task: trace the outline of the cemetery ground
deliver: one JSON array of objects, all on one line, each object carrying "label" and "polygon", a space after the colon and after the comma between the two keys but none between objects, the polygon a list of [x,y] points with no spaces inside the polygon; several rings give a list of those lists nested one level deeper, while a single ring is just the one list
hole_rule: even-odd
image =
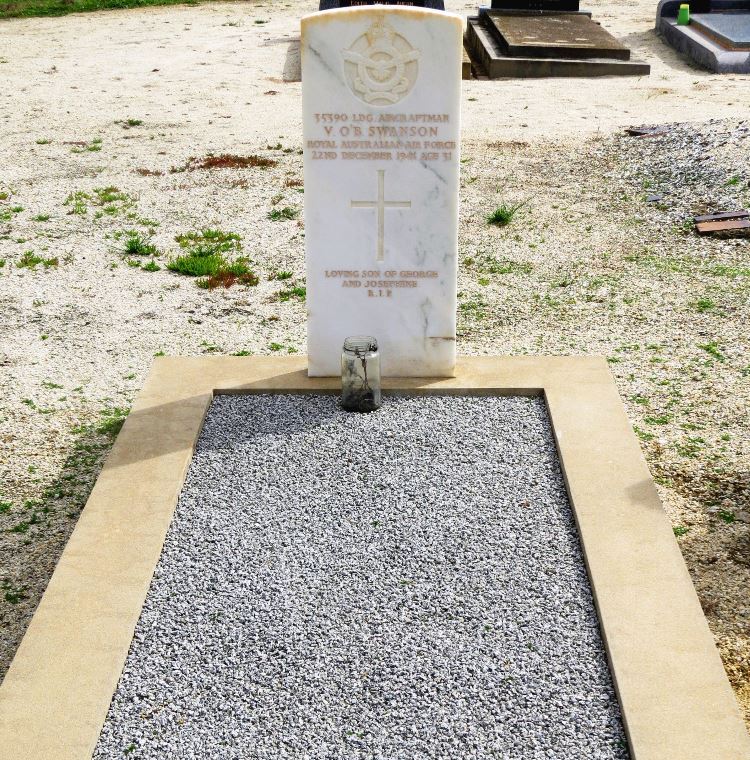
[{"label": "cemetery ground", "polygon": [[[156,355],[305,353],[304,238],[300,86],[292,77],[299,18],[314,2],[207,4],[0,22],[0,384],[0,674],[7,668],[111,444]],[[464,83],[459,282],[459,354],[600,354],[607,357],[682,549],[729,676],[750,726],[750,446],[748,442],[750,249],[747,239],[697,238],[691,225],[693,214],[750,205],[750,91],[748,77],[711,75],[692,68],[652,36],[654,4],[639,1],[620,4],[590,3],[599,19],[654,67],[651,77],[634,80],[555,80]],[[660,136],[635,139],[622,133],[626,125],[665,124]],[[449,3],[452,11],[471,12],[470,3]]]}]

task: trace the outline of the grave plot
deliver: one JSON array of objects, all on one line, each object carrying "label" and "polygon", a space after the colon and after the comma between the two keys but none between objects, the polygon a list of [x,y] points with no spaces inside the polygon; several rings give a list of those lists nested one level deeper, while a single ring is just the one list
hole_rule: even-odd
[{"label": "grave plot", "polygon": [[[504,746],[508,758],[536,757],[555,740],[572,756],[629,757],[633,760],[745,760],[750,743],[694,589],[604,359],[559,357],[461,358],[454,379],[385,378],[389,408],[353,419],[336,410],[337,378],[308,378],[306,357],[160,358],[125,423],[0,690],[0,759],[79,760],[125,757],[298,757],[305,743],[339,742],[330,757],[368,757],[366,747],[416,746],[406,757],[491,757],[490,748]],[[231,740],[249,742],[235,755]],[[434,749],[451,737],[450,753]]]},{"label": "grave plot", "polygon": [[480,7],[477,15],[468,19],[466,35],[466,47],[478,72],[492,79],[508,77],[551,77],[634,75],[642,76],[650,73],[650,65],[630,59],[630,50],[592,19],[590,12],[580,10],[578,0],[493,0],[491,7]]},{"label": "grave plot", "polygon": [[678,14],[681,3],[677,0],[659,0],[656,16],[656,30],[668,44],[706,69],[719,73],[750,73],[750,0],[710,0],[690,5],[691,11],[685,24],[678,21]]},{"label": "grave plot", "polygon": [[129,748],[142,760],[193,757],[230,758],[368,757],[401,758],[588,757],[622,759],[630,757],[580,547],[543,399],[523,397],[389,396],[380,412],[366,415],[344,413],[333,395],[217,396],[210,408],[94,758],[115,758]]}]

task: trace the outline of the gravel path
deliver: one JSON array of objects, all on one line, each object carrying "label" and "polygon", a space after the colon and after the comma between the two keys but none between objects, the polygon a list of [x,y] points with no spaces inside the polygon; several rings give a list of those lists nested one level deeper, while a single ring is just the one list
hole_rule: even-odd
[{"label": "gravel path", "polygon": [[173,758],[384,758],[462,758],[628,758],[624,736],[582,557],[543,402],[524,398],[389,398],[383,410],[374,415],[345,415],[331,396],[228,396],[215,399],[189,472],[110,712],[94,757],[151,760]]}]

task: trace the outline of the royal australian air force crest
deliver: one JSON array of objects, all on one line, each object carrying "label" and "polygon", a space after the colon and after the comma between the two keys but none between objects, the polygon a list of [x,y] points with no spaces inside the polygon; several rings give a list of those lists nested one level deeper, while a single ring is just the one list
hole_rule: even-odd
[{"label": "royal australian air force crest", "polygon": [[369,105],[378,106],[388,106],[399,102],[410,92],[416,82],[419,71],[419,62],[420,52],[414,48],[384,20],[378,20],[347,49],[342,51],[345,73],[348,84],[355,96]]}]

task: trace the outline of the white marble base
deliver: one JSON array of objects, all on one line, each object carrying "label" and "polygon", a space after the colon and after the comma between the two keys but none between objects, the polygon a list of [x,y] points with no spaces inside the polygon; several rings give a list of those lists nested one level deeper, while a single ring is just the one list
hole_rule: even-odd
[{"label": "white marble base", "polygon": [[303,80],[305,190],[309,375],[316,376],[339,375],[342,342],[348,335],[367,334],[378,338],[384,376],[452,376],[455,364],[457,247],[461,68],[463,20],[454,14],[404,7],[369,6],[318,13],[303,18],[301,43]]}]

